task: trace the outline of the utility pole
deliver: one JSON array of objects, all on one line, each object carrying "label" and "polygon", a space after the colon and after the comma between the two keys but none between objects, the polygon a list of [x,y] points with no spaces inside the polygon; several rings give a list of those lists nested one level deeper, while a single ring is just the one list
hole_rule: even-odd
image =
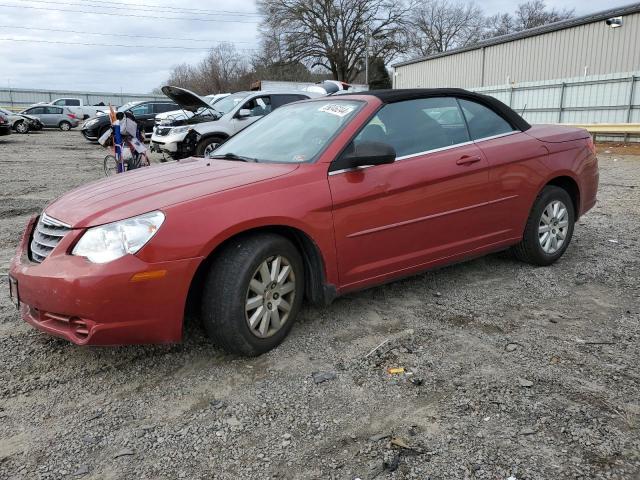
[{"label": "utility pole", "polygon": [[369,83],[369,29],[367,25],[365,32],[365,83],[368,87]]}]

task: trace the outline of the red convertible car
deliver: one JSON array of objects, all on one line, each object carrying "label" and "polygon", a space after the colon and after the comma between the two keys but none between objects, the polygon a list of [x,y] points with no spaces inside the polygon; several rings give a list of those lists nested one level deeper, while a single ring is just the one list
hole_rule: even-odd
[{"label": "red convertible car", "polygon": [[561,126],[531,126],[506,105],[492,98],[458,89],[385,90],[320,98],[281,107],[221,145],[210,159],[193,158],[131,172],[87,185],[61,196],[29,222],[10,270],[11,295],[25,320],[36,328],[79,344],[102,345],[181,341],[185,309],[196,306],[209,336],[220,348],[246,355],[257,355],[276,347],[289,332],[304,300],[325,303],[346,292],[362,289],[451,263],[511,248],[517,258],[535,265],[548,265],[558,260],[569,246],[576,219],[595,205],[599,174],[594,145],[587,131]]}]

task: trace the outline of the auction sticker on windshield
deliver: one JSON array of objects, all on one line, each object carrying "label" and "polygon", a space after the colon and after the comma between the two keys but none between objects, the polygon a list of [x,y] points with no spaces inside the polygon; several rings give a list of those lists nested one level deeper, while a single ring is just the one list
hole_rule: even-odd
[{"label": "auction sticker on windshield", "polygon": [[356,108],[351,105],[329,104],[323,106],[319,110],[320,112],[324,112],[341,117],[344,117],[352,112]]}]

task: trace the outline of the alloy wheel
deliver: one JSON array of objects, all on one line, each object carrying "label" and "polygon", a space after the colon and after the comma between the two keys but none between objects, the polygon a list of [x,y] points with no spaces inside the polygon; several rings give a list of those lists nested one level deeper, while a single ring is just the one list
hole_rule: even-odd
[{"label": "alloy wheel", "polygon": [[278,332],[287,322],[295,299],[296,288],[294,271],[288,259],[280,254],[269,258],[262,262],[253,275],[248,288],[245,300],[245,315],[247,323],[252,334],[260,338],[268,338]]},{"label": "alloy wheel", "polygon": [[29,126],[25,123],[27,122],[19,122],[15,127],[16,132],[22,134],[28,133],[29,129]]},{"label": "alloy wheel", "polygon": [[215,142],[207,145],[204,150],[203,154],[204,158],[209,158],[210,156],[213,152],[220,144],[220,143]]},{"label": "alloy wheel", "polygon": [[562,201],[554,200],[547,205],[542,214],[539,222],[538,233],[539,244],[545,253],[551,255],[555,253],[562,248],[568,233],[569,223],[568,211],[565,204]]}]

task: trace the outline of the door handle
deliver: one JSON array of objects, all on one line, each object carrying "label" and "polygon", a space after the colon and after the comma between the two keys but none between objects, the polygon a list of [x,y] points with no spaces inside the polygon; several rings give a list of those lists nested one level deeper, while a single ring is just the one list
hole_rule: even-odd
[{"label": "door handle", "polygon": [[456,161],[457,166],[458,165],[462,165],[466,166],[481,161],[481,158],[477,156],[469,156],[465,155]]}]

